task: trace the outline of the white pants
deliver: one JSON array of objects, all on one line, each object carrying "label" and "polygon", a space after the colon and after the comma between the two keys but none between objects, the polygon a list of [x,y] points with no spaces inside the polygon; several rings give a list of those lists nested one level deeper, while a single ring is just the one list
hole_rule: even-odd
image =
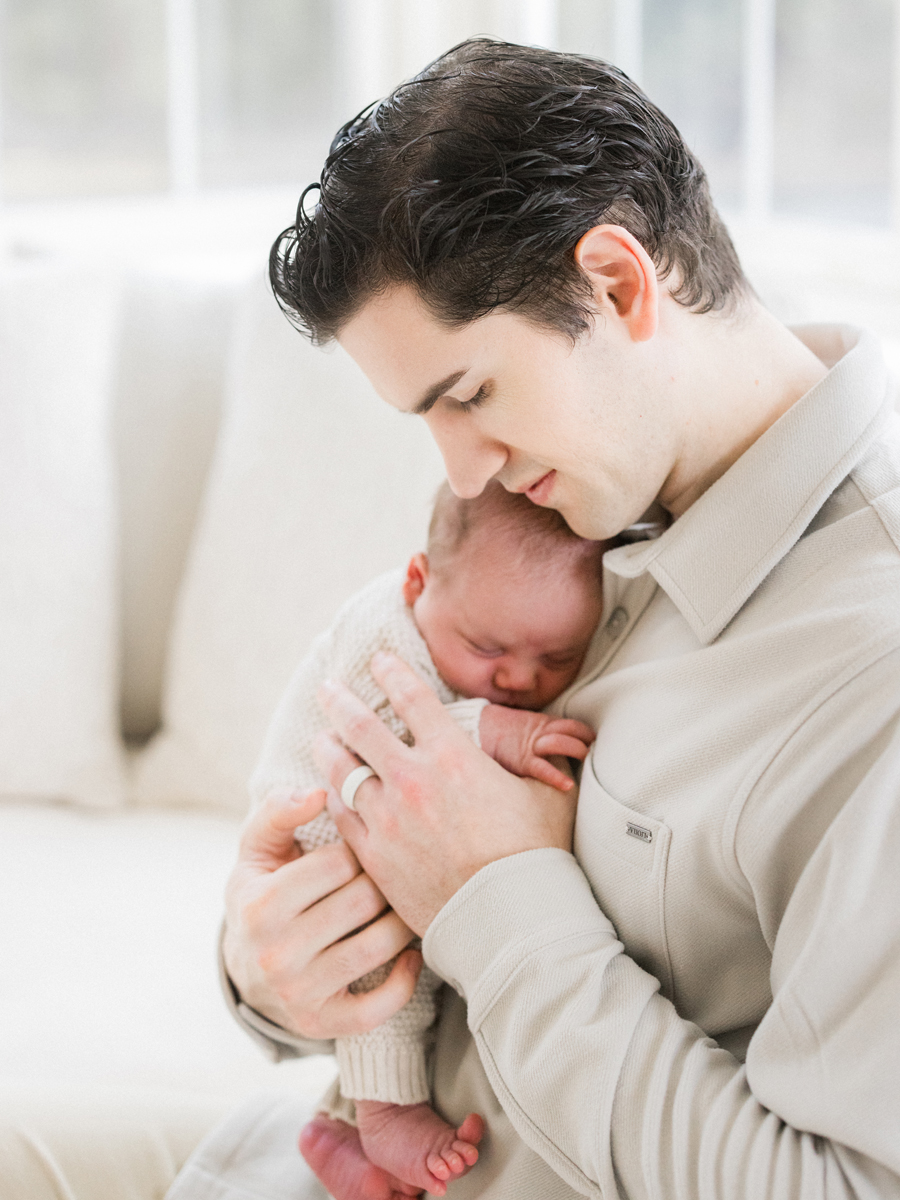
[{"label": "white pants", "polygon": [[327,1194],[311,1174],[297,1151],[297,1134],[310,1113],[308,1102],[296,1102],[283,1094],[266,1101],[258,1097],[231,1113],[213,1099],[162,1092],[121,1089],[92,1089],[89,1094],[71,1089],[0,1086],[0,1200],[164,1200],[294,1200],[327,1200]]}]

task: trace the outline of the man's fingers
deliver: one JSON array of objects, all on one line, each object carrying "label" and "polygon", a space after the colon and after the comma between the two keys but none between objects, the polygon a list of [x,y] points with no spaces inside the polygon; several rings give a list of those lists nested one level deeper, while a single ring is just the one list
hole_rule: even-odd
[{"label": "man's fingers", "polygon": [[[338,891],[325,896],[303,914],[302,935],[310,957],[339,948],[338,958],[344,959],[353,954],[362,955],[369,944],[381,938],[384,945],[373,946],[368,953],[377,960],[372,965],[379,965],[389,959],[410,940],[411,934],[405,930],[405,941],[396,941],[401,931],[391,938],[387,930],[381,929],[362,942],[352,942],[356,931],[363,931],[389,908],[381,892],[367,875],[361,873]],[[365,973],[370,967],[357,968],[357,963],[348,963],[345,984]]]},{"label": "man's fingers", "polygon": [[354,879],[363,872],[351,848],[344,842],[336,842],[313,850],[283,867],[271,884],[268,914],[272,928],[283,926],[296,916]]},{"label": "man's fingers", "polygon": [[585,759],[589,752],[589,747],[580,739],[560,733],[546,733],[537,738],[535,742],[535,751],[542,756],[554,755],[581,760]]},{"label": "man's fingers", "polygon": [[363,803],[380,792],[382,785],[377,775],[364,780],[357,788],[354,797],[354,810],[348,809],[341,798],[341,789],[348,776],[361,765],[358,757],[349,752],[336,735],[328,733],[320,733],[314,741],[314,754],[316,762],[322,772],[330,781],[332,788],[327,797],[327,808],[340,833],[351,845],[366,832],[365,820],[355,809],[358,803]]},{"label": "man's fingers", "polygon": [[260,870],[273,871],[299,857],[301,852],[294,839],[295,828],[311,820],[321,812],[325,804],[326,794],[323,789],[316,789],[305,794],[291,793],[274,794],[268,797],[246,821],[241,834],[239,858]]},{"label": "man's fingers", "polygon": [[573,788],[574,784],[573,780],[561,770],[543,758],[535,757],[528,763],[527,774],[540,782],[546,783],[560,791],[567,792]]},{"label": "man's fingers", "polygon": [[397,656],[380,650],[372,659],[371,667],[372,675],[384,690],[395,710],[411,731],[416,742],[421,742],[434,732],[458,728],[446,711],[434,690]]},{"label": "man's fingers", "polygon": [[[320,848],[288,864],[276,873],[257,875],[248,888],[238,877],[237,890],[229,896],[240,908],[240,922],[249,938],[266,956],[265,971],[275,973],[280,965],[305,962],[315,953],[351,932],[384,910],[386,902],[374,884],[364,875],[349,848],[341,844]],[[340,898],[348,888],[349,914],[344,915]]]},{"label": "man's fingers", "polygon": [[323,1015],[339,1037],[343,1027],[355,1033],[361,1029],[368,1031],[382,1024],[402,1008],[412,997],[422,966],[421,952],[407,949],[398,956],[387,979],[372,991],[337,996],[324,1007]]},{"label": "man's fingers", "polygon": [[[319,701],[341,741],[378,773],[403,745],[373,711],[348,688],[339,682],[326,681],[317,692]],[[350,767],[343,771],[337,780],[321,762],[320,766],[338,791]],[[343,761],[345,766],[351,761],[349,754]],[[329,769],[334,761],[333,753],[329,758]],[[361,765],[357,759],[351,766]],[[322,740],[317,739],[317,751]]]},{"label": "man's fingers", "polygon": [[313,984],[314,1001],[322,1007],[349,985],[390,961],[407,948],[413,937],[412,932],[395,912],[389,910],[356,933],[328,946],[318,957],[316,978]]}]

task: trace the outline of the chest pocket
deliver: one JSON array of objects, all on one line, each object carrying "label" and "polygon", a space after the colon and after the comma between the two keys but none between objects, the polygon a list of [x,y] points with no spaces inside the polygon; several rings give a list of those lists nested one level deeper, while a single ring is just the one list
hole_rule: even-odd
[{"label": "chest pocket", "polygon": [[613,924],[628,954],[642,967],[658,979],[663,993],[671,999],[673,995],[673,977],[666,936],[664,898],[671,829],[663,823],[626,807],[606,792],[597,778],[592,757],[582,775],[575,833],[574,850],[600,907]]}]

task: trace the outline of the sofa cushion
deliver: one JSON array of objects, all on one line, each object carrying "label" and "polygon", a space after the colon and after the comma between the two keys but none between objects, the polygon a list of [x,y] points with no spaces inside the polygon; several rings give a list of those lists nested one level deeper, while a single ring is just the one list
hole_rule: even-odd
[{"label": "sofa cushion", "polygon": [[163,670],[175,601],[213,450],[219,418],[236,301],[249,276],[240,264],[217,273],[186,263],[179,268],[168,262],[164,267],[131,269],[125,273],[116,378],[115,433],[120,523],[122,616],[121,711],[123,734],[130,739],[146,739],[160,724]]},{"label": "sofa cushion", "polygon": [[0,682],[0,796],[64,799],[102,807],[116,804],[122,797],[121,753],[118,732],[118,601],[111,415],[117,291],[112,282],[82,268],[39,264],[6,270],[0,280]]}]

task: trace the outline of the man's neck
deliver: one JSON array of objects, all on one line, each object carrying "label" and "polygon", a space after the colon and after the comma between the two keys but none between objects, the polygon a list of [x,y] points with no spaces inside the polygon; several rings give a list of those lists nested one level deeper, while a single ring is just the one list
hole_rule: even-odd
[{"label": "man's neck", "polygon": [[666,335],[680,339],[680,359],[690,365],[676,401],[681,405],[684,436],[679,456],[659,495],[660,503],[675,517],[682,515],[773,423],[827,374],[827,367],[790,331],[753,299],[734,317],[671,312]]}]

